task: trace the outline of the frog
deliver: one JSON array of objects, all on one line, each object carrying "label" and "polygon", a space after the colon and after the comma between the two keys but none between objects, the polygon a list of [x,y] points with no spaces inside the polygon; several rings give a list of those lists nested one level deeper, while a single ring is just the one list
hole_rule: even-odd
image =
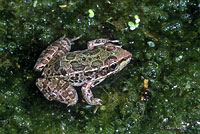
[{"label": "frog", "polygon": [[65,36],[62,36],[57,40],[52,43],[44,50],[42,52],[36,62],[34,69],[36,71],[41,72],[41,77],[36,80],[36,85],[43,94],[46,99],[50,101],[58,101],[67,105],[68,106],[72,106],[76,104],[78,100],[78,96],[77,92],[74,87],[80,86],[83,97],[86,102],[90,105],[102,105],[102,100],[93,96],[91,89],[100,83],[104,80],[111,75],[116,73],[120,71],[131,61],[132,55],[130,52],[124,49],[119,45],[115,45],[120,42],[117,40],[111,40],[102,38],[89,41],[87,44],[87,49],[83,50],[75,51],[71,52],[71,47],[75,40],[78,40],[80,37],[70,39]]}]

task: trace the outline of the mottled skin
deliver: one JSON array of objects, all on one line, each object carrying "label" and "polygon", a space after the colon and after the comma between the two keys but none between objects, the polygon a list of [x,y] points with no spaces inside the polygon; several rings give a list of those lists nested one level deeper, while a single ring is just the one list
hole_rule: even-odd
[{"label": "mottled skin", "polygon": [[101,105],[101,100],[97,98],[94,98],[92,93],[90,89],[104,80],[104,79],[112,74],[117,72],[124,68],[129,62],[131,59],[132,54],[118,46],[112,44],[119,41],[115,40],[99,39],[88,42],[88,49],[81,51],[69,52],[71,48],[71,41],[75,40],[77,39],[69,39],[64,36],[47,47],[47,49],[42,52],[39,59],[37,61],[34,68],[37,71],[42,71],[42,78],[37,79],[36,85],[44,95],[49,101],[55,100],[59,101],[68,105],[68,106],[76,104],[78,99],[78,95],[73,86],[82,86],[81,90],[84,98],[88,104],[93,105]]}]

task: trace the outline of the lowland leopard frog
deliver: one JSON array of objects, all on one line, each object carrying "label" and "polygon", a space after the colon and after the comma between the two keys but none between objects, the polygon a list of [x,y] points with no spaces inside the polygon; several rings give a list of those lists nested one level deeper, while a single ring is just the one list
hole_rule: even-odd
[{"label": "lowland leopard frog", "polygon": [[110,75],[120,71],[130,62],[132,55],[131,53],[123,49],[119,46],[112,44],[119,41],[115,40],[99,39],[93,40],[88,42],[88,49],[80,51],[69,52],[71,48],[71,42],[79,38],[73,39],[69,39],[64,36],[54,42],[43,51],[37,61],[34,67],[36,71],[42,71],[42,78],[38,78],[36,84],[39,89],[44,95],[47,99],[51,101],[56,100],[69,106],[73,105],[77,103],[78,97],[76,90],[75,91],[74,86],[82,86],[81,90],[84,98],[88,104],[93,105],[101,105],[101,100],[98,98],[94,98],[92,93],[91,88],[95,86],[101,82]]}]

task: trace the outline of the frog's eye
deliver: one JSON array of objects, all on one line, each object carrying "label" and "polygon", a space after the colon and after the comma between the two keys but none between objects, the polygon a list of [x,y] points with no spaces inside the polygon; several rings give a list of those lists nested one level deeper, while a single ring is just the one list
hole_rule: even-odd
[{"label": "frog's eye", "polygon": [[108,51],[112,51],[116,49],[116,46],[110,45],[108,45],[108,47],[107,45],[105,49]]},{"label": "frog's eye", "polygon": [[116,69],[117,65],[115,62],[114,65],[113,63],[110,67],[110,70],[113,71]]}]

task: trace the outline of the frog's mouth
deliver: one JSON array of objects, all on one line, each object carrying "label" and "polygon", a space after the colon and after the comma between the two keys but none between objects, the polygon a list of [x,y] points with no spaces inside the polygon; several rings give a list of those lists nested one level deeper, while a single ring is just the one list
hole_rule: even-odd
[{"label": "frog's mouth", "polygon": [[130,56],[132,55],[128,56],[119,61],[118,63],[116,62],[110,65],[110,70],[113,70],[113,73],[116,73],[122,70],[131,60],[132,56]]},{"label": "frog's mouth", "polygon": [[131,61],[131,57],[133,56],[128,56],[124,58],[118,63],[118,69],[116,70],[120,71]]}]

